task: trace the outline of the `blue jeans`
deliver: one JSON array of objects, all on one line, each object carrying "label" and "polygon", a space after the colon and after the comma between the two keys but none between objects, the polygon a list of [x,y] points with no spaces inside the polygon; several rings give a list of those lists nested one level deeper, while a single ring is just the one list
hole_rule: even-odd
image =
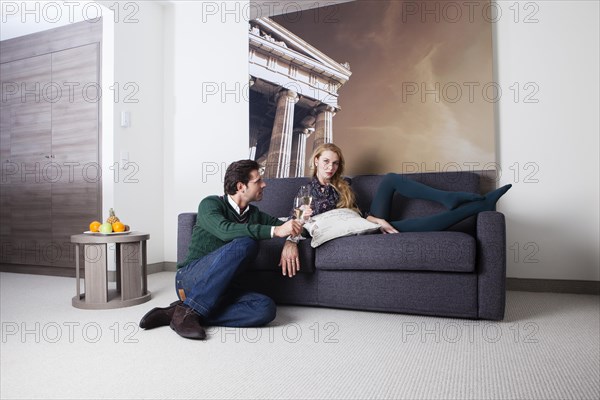
[{"label": "blue jeans", "polygon": [[264,295],[241,289],[238,280],[245,267],[256,257],[258,249],[257,241],[250,238],[238,238],[200,259],[193,261],[186,266],[179,269],[176,274],[176,288],[178,296],[188,306],[201,316],[204,324],[211,326],[248,327],[265,325],[275,319],[276,307],[272,299]]}]

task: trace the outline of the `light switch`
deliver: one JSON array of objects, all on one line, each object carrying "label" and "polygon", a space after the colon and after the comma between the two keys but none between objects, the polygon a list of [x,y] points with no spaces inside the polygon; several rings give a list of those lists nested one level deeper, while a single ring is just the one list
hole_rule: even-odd
[{"label": "light switch", "polygon": [[126,128],[130,127],[130,112],[126,111],[122,111],[121,114],[121,127],[125,127]]}]

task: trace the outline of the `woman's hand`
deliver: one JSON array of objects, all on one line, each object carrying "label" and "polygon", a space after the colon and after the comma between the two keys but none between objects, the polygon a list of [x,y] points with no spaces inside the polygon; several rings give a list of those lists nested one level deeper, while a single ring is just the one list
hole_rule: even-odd
[{"label": "woman's hand", "polygon": [[302,218],[305,219],[305,220],[310,218],[313,214],[313,210],[310,206],[306,205],[301,206],[301,208],[303,211]]},{"label": "woman's hand", "polygon": [[369,215],[366,219],[381,226],[380,231],[385,234],[399,233],[399,231],[394,228],[390,223],[383,219],[374,217]]}]

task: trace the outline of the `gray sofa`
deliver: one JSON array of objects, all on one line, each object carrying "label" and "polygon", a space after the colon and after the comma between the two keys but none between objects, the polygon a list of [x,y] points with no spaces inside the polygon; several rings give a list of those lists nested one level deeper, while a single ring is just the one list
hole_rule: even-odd
[{"label": "gray sofa", "polygon": [[[247,272],[244,280],[248,288],[267,294],[279,304],[304,305],[478,319],[500,320],[504,318],[506,254],[504,214],[491,210],[469,218],[442,232],[404,233],[383,235],[379,233],[339,238],[328,242],[315,249],[310,246],[310,240],[301,241],[299,246],[302,269],[294,278],[283,277],[278,265],[284,240],[279,238],[261,241],[259,255]],[[266,179],[267,184],[262,201],[256,204],[262,210],[276,217],[288,216],[298,187],[308,182],[308,178]],[[444,172],[404,175],[409,178],[439,189],[479,192],[479,175],[469,172]],[[404,198],[396,193],[392,218],[410,218],[437,213],[446,210],[441,205],[430,201]],[[360,210],[367,210],[383,175],[361,175],[350,179]],[[196,221],[196,213],[179,214],[178,229],[178,263],[186,258],[193,227]]]}]

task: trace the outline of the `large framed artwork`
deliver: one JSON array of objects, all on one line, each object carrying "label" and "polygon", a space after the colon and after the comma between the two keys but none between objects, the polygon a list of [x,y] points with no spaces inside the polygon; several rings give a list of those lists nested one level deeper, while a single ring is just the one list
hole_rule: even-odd
[{"label": "large framed artwork", "polygon": [[346,175],[393,172],[423,172],[495,169],[494,105],[503,93],[493,79],[492,25],[494,9],[490,1],[468,2],[376,0],[360,0],[305,10],[293,10],[286,14],[250,20],[249,27],[250,131],[249,136],[250,157],[264,164],[266,177],[309,176],[311,150],[320,143],[332,142],[341,147],[346,156]]}]

